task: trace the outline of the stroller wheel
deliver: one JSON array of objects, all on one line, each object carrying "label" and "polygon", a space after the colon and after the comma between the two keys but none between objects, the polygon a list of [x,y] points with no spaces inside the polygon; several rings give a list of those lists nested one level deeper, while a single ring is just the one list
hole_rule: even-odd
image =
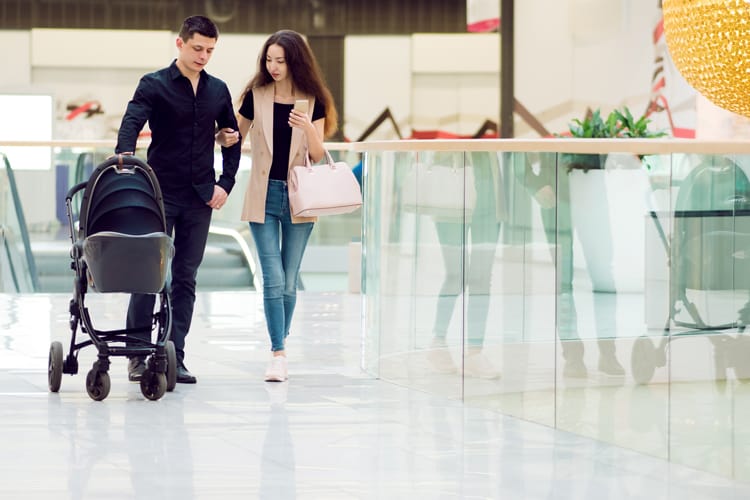
[{"label": "stroller wheel", "polygon": [[166,344],[167,367],[166,376],[166,390],[169,392],[173,391],[176,386],[176,364],[177,366],[176,350],[173,341],[169,340]]},{"label": "stroller wheel", "polygon": [[48,384],[50,392],[58,392],[60,388],[63,370],[63,348],[61,342],[55,341],[51,343],[49,354],[48,367]]},{"label": "stroller wheel", "polygon": [[111,385],[109,374],[106,372],[101,372],[92,368],[88,373],[86,379],[86,389],[89,396],[96,401],[102,401],[107,397],[110,391]]},{"label": "stroller wheel", "polygon": [[141,378],[140,385],[142,394],[149,400],[155,401],[161,398],[165,393],[167,389],[167,376],[163,373],[159,373],[146,369]]},{"label": "stroller wheel", "polygon": [[645,337],[640,337],[635,340],[631,355],[631,369],[636,383],[641,384],[645,384],[649,382],[653,376],[656,365],[656,352],[651,340]]}]

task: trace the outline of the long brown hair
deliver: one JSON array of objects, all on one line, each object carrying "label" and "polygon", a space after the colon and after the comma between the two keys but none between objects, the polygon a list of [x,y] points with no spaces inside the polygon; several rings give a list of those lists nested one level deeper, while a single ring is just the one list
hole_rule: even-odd
[{"label": "long brown hair", "polygon": [[324,137],[330,137],[335,133],[338,127],[338,116],[332,95],[326,84],[318,63],[311,49],[303,37],[297,32],[290,30],[280,30],[270,36],[263,46],[258,58],[257,72],[247,85],[241,96],[241,102],[249,91],[255,88],[267,85],[274,81],[266,67],[266,59],[268,48],[272,45],[278,45],[283,48],[287,66],[295,88],[313,96],[324,106],[325,112]]}]

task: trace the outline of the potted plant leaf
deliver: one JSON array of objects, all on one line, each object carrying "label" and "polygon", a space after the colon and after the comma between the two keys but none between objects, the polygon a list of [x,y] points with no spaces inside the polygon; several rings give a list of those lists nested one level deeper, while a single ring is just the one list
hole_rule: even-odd
[{"label": "potted plant leaf", "polygon": [[[666,136],[664,131],[651,131],[648,126],[651,120],[645,114],[636,119],[626,106],[621,109],[614,109],[604,120],[599,109],[593,111],[589,110],[583,119],[574,119],[569,125],[569,134],[565,134],[564,137],[583,138],[654,138]],[[565,163],[568,172],[575,170],[583,170],[584,173],[591,169],[601,169],[606,161],[607,154],[561,153],[561,161]]]}]

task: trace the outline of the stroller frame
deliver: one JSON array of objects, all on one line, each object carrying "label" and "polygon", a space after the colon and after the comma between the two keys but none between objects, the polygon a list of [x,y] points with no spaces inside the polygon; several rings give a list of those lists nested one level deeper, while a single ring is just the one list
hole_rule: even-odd
[{"label": "stroller frame", "polygon": [[[117,155],[100,164],[92,173],[89,180],[75,185],[68,191],[65,200],[71,239],[71,267],[74,271],[73,296],[69,303],[71,337],[68,354],[63,361],[63,344],[56,341],[51,343],[48,368],[48,383],[51,392],[59,392],[63,373],[73,375],[78,372],[78,355],[81,349],[93,345],[98,351],[97,359],[86,376],[86,391],[93,400],[100,401],[108,396],[111,385],[109,374],[110,356],[147,356],[147,367],[140,380],[141,393],[149,400],[158,400],[168,391],[172,391],[176,384],[176,352],[173,341],[169,340],[171,329],[171,306],[165,278],[135,280],[137,290],[130,290],[120,282],[114,283],[112,278],[104,275],[109,282],[101,292],[159,293],[159,306],[149,327],[111,330],[99,330],[94,327],[85,299],[88,288],[97,288],[93,275],[92,262],[87,261],[88,245],[99,251],[104,248],[117,259],[138,258],[144,250],[152,250],[160,245],[162,266],[167,267],[173,253],[171,237],[167,235],[162,195],[155,173],[146,163],[131,155]],[[139,234],[134,235],[109,231],[89,234],[88,228],[94,194],[102,177],[113,174],[127,176],[140,176],[142,184],[152,189],[152,212],[158,208],[161,228],[161,233]],[[79,231],[75,230],[72,207],[74,195],[84,189],[80,212]],[[150,342],[134,336],[135,333],[152,332],[156,329],[156,342]],[[79,325],[82,332],[88,335],[88,340],[76,342],[76,335]],[[97,242],[89,240],[91,236],[106,238]]]}]

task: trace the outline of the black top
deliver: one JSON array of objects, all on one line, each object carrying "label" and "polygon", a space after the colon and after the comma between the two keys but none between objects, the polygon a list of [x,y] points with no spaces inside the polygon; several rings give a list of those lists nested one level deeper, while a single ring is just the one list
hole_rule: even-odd
[{"label": "black top", "polygon": [[[292,128],[288,124],[289,115],[293,108],[293,104],[284,104],[274,102],[273,110],[273,148],[272,163],[269,178],[277,180],[287,180],[290,149],[291,145]],[[239,110],[239,114],[251,121],[254,119],[254,100],[252,92],[247,92]],[[325,117],[325,109],[316,98],[313,109],[312,122]]]},{"label": "black top", "polygon": [[214,185],[218,183],[228,194],[232,189],[239,164],[241,144],[221,149],[223,160],[222,173],[217,183],[214,167],[215,127],[238,129],[229,90],[223,81],[201,70],[195,94],[188,78],[182,75],[173,60],[169,67],[147,74],[142,77],[126,110],[118,135],[118,141],[115,152],[134,152],[138,135],[148,120],[152,136],[146,160],[156,173],[165,201],[184,206],[205,204],[213,195]]}]

